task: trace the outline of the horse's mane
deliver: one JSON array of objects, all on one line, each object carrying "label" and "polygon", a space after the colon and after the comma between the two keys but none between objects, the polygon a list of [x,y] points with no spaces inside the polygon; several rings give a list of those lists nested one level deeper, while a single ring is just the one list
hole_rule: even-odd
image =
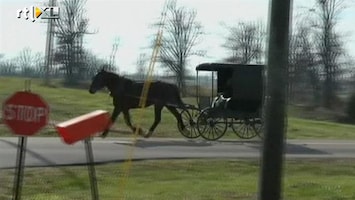
[{"label": "horse's mane", "polygon": [[121,80],[119,81],[128,82],[132,82],[132,80],[130,80],[130,79],[116,73],[111,71],[103,70],[106,74],[108,74],[110,78],[117,79]]}]

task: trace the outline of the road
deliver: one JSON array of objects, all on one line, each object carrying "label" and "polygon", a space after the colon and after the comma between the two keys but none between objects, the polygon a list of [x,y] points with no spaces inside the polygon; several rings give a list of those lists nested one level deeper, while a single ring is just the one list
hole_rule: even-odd
[{"label": "road", "polygon": [[[143,139],[139,138],[135,144],[133,144],[133,139],[127,138],[109,138],[105,139],[95,138],[92,142],[95,162],[99,163],[123,161],[129,159],[137,160],[146,159],[196,158],[260,158],[261,146],[260,141],[223,140],[214,142],[210,142],[202,140],[195,140],[164,138],[155,138]],[[67,165],[80,165],[86,163],[86,156],[83,142],[79,142],[72,145],[67,145],[62,142],[60,138],[49,138],[33,137],[28,138],[26,156],[26,166],[44,166]],[[286,148],[286,158],[355,158],[355,141],[311,140],[288,140]],[[0,140],[0,169],[15,167],[18,141],[18,137],[2,137]]]}]

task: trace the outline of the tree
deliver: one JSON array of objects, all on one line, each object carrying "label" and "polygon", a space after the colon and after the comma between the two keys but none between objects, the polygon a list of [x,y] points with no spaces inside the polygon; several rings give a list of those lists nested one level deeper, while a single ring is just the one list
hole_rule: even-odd
[{"label": "tree", "polygon": [[196,53],[192,50],[198,42],[198,40],[203,33],[201,24],[196,20],[196,14],[197,14],[195,10],[190,10],[184,7],[177,7],[176,1],[169,1],[167,5],[165,14],[166,20],[163,26],[163,35],[161,40],[160,53],[159,61],[163,64],[164,67],[167,67],[175,74],[178,86],[184,95],[186,91],[185,90],[185,84],[184,80],[187,72],[186,66],[189,57]]},{"label": "tree", "polygon": [[55,53],[55,61],[56,61],[63,65],[63,69],[66,76],[66,81],[72,84],[76,82],[76,81],[85,70],[85,65],[83,65],[83,54],[84,52],[82,44],[84,34],[88,34],[88,19],[84,17],[85,10],[84,7],[86,0],[63,0],[59,6],[61,7],[61,14],[60,19],[56,20],[56,26],[57,28],[55,32],[57,38],[58,48]]},{"label": "tree", "polygon": [[322,92],[323,106],[327,108],[331,108],[336,98],[337,82],[337,78],[340,74],[341,70],[341,56],[344,55],[344,50],[343,45],[341,41],[341,36],[336,30],[336,26],[338,22],[338,18],[340,13],[344,10],[344,0],[317,0],[315,12],[316,16],[314,27],[317,28],[316,39],[318,52],[320,57],[320,62],[323,68],[323,80],[324,78],[323,88]]},{"label": "tree", "polygon": [[107,70],[116,71],[118,70],[118,67],[116,67],[116,56],[118,48],[120,41],[119,37],[116,37],[114,40],[113,45],[112,43],[112,48],[111,53],[109,58],[109,62]]},{"label": "tree", "polygon": [[16,74],[17,67],[14,61],[14,59],[1,59],[0,66],[0,75],[11,75],[11,76]]},{"label": "tree", "polygon": [[294,33],[290,42],[290,60],[289,67],[290,87],[291,91],[297,87],[302,88],[302,94],[305,94],[305,88],[310,85],[312,88],[315,105],[321,105],[327,108],[332,108],[338,101],[337,92],[340,88],[341,81],[348,76],[351,69],[349,68],[351,61],[346,55],[346,51],[344,47],[343,37],[336,29],[339,20],[339,16],[345,8],[344,0],[317,0],[314,8],[307,10],[307,12],[297,17],[296,26]]},{"label": "tree", "polygon": [[227,27],[229,34],[226,38],[226,42],[223,46],[230,51],[231,55],[225,61],[236,63],[246,64],[251,63],[260,63],[262,59],[264,44],[265,32],[263,26],[260,22],[241,22],[234,26]]},{"label": "tree", "polygon": [[147,54],[143,53],[141,53],[138,58],[136,64],[136,74],[137,78],[141,79],[142,81],[145,77],[145,76],[147,65],[148,59]]},{"label": "tree", "polygon": [[318,105],[320,100],[320,68],[317,59],[316,47],[313,42],[314,36],[309,24],[303,22],[304,18],[300,18],[302,19],[296,24],[294,34],[291,35],[290,43],[289,48],[289,60],[288,71],[289,85],[288,89],[290,100],[296,100],[293,98],[297,97],[304,101],[304,96],[307,95],[307,90],[311,85],[311,89],[313,97],[313,101],[315,105]]},{"label": "tree", "polygon": [[29,48],[27,47],[23,49],[15,59],[16,63],[20,70],[22,75],[25,76],[38,76],[42,75],[43,72],[44,60],[40,53],[35,53]]},{"label": "tree", "polygon": [[[83,74],[82,75],[84,79],[89,79],[93,77],[103,66],[109,66],[108,61],[106,61],[103,59],[98,58],[95,54],[89,51],[85,51],[84,56],[83,55],[84,59],[86,68],[86,72]],[[105,69],[109,70],[109,68],[105,68]]]}]

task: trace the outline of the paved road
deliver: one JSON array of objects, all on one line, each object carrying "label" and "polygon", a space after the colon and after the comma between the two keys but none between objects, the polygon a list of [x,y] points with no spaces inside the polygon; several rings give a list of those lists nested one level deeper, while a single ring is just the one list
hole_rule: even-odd
[{"label": "paved road", "polygon": [[[144,139],[138,139],[134,146],[131,138],[110,138],[106,139],[94,138],[93,143],[95,162],[99,163],[106,162],[115,162],[127,160],[132,151],[132,159],[136,160],[145,159],[189,158],[259,158],[261,149],[261,143],[257,141],[222,140],[217,142],[209,142],[201,140],[171,139],[154,138]],[[28,138],[26,158],[26,166],[44,166],[82,164],[86,163],[86,156],[83,142],[79,142],[73,145],[67,145],[62,142],[60,138],[36,138]],[[287,140],[286,157],[291,158],[355,158],[355,141],[341,141],[323,140],[319,141],[301,140]],[[16,161],[16,149],[18,141],[18,137],[2,137],[0,140],[0,168],[14,168]]]}]

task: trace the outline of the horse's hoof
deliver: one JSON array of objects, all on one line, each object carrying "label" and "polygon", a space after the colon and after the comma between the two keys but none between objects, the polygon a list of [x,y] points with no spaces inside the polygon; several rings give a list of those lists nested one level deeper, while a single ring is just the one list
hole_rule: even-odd
[{"label": "horse's hoof", "polygon": [[186,126],[182,123],[178,123],[178,128],[180,131],[184,131],[186,128]]},{"label": "horse's hoof", "polygon": [[100,136],[102,138],[106,138],[108,134],[108,132],[107,131],[103,132]]},{"label": "horse's hoof", "polygon": [[152,134],[153,132],[152,131],[148,131],[144,136],[144,138],[149,138]]},{"label": "horse's hoof", "polygon": [[133,128],[133,133],[136,134],[140,135],[141,136],[145,136],[145,135],[142,129],[140,127],[137,131],[136,127],[134,130]]},{"label": "horse's hoof", "polygon": [[139,132],[138,130],[139,135],[144,136],[144,132],[143,129],[139,128]]}]

